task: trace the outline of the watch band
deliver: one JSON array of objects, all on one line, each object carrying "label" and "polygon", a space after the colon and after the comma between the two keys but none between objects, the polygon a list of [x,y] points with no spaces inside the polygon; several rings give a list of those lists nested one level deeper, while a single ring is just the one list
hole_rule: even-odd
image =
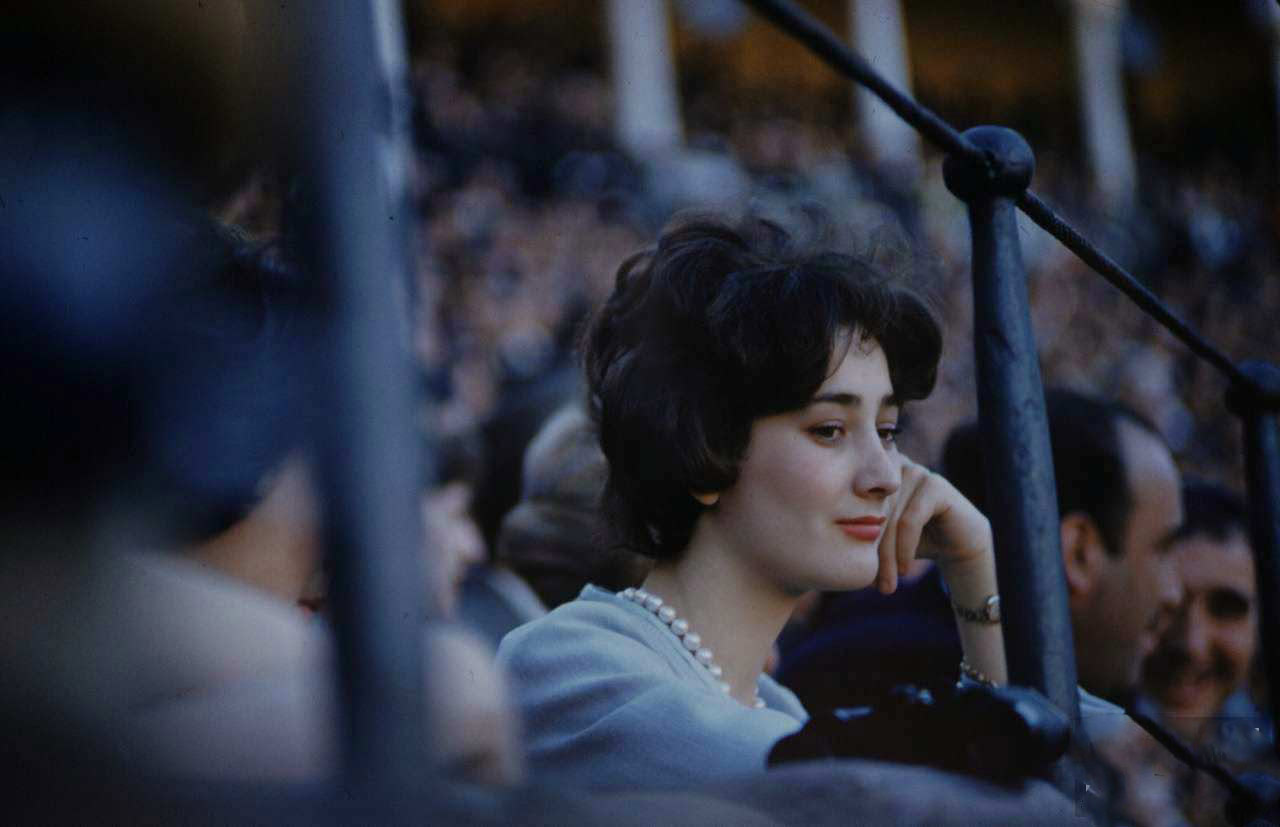
[{"label": "watch band", "polygon": [[1000,598],[998,594],[993,594],[986,599],[979,608],[975,609],[961,606],[952,601],[952,606],[958,617],[966,621],[987,624],[997,624],[1001,622],[1000,603]]}]

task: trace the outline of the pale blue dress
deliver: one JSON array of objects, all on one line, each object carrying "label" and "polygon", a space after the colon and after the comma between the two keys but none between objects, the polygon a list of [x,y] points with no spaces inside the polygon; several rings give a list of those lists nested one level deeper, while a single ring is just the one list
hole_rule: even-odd
[{"label": "pale blue dress", "polygon": [[794,694],[767,676],[759,678],[758,693],[766,708],[748,709],[722,692],[716,680],[664,623],[646,609],[611,592],[588,585],[577,599],[509,633],[499,646],[498,659],[511,678],[515,699],[522,717],[531,770],[536,781],[598,789],[677,789],[750,775],[764,769],[768,753],[777,740],[799,729],[808,716]]}]

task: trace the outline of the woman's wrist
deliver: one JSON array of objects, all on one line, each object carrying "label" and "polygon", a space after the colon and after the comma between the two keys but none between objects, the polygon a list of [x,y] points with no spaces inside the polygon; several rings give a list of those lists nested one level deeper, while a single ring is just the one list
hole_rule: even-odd
[{"label": "woman's wrist", "polygon": [[940,562],[940,572],[947,585],[955,612],[965,665],[975,673],[982,676],[980,682],[1002,684],[1007,683],[1007,665],[1005,659],[1002,630],[998,618],[998,592],[993,549],[988,548],[981,554],[969,559]]},{"label": "woman's wrist", "polygon": [[938,560],[940,575],[946,584],[954,603],[963,606],[976,608],[994,594],[998,594],[994,554],[992,548],[988,547],[979,553],[969,558],[960,560]]}]

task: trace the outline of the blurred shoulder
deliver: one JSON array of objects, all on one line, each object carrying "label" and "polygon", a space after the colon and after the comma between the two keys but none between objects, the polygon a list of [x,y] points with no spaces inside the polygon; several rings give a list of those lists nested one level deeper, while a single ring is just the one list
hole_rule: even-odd
[{"label": "blurred shoulder", "polygon": [[606,590],[588,585],[576,599],[558,607],[543,617],[519,627],[505,636],[498,649],[498,661],[515,676],[544,668],[574,668],[580,670],[595,667],[624,666],[629,671],[647,668],[668,670],[672,667],[669,634],[651,614]]}]

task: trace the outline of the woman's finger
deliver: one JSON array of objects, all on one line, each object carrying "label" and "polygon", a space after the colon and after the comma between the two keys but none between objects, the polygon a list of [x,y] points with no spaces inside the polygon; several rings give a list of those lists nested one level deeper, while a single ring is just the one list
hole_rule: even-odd
[{"label": "woman's finger", "polygon": [[903,485],[898,491],[888,518],[885,523],[877,550],[878,558],[878,569],[876,579],[876,585],[883,594],[891,594],[896,588],[897,581],[896,552],[896,529],[897,511],[904,499]]},{"label": "woman's finger", "polygon": [[888,516],[878,549],[879,565],[876,584],[882,593],[889,594],[896,590],[899,574],[903,569],[900,563],[901,554],[899,546],[898,522],[905,507],[913,498],[920,479],[913,462],[904,458],[902,478],[898,491],[894,495],[892,507]]},{"label": "woman's finger", "polygon": [[938,513],[944,505],[940,487],[933,479],[932,474],[926,472],[916,487],[915,495],[905,506],[898,520],[897,528],[896,549],[900,565],[907,566],[917,557],[922,536],[926,526]]}]

